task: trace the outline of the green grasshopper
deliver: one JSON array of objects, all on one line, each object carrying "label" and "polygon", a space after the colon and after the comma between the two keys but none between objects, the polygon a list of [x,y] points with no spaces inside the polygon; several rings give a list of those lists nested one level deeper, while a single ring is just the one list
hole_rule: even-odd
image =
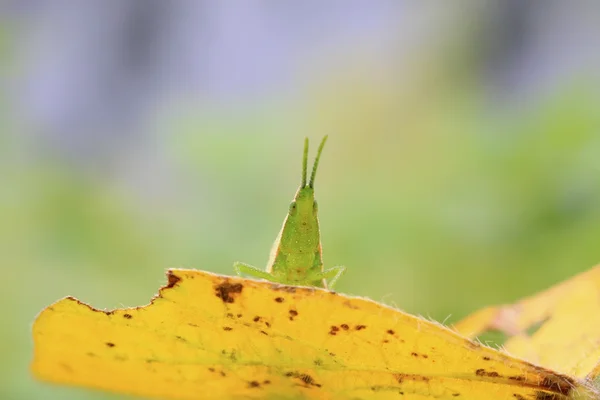
[{"label": "green grasshopper", "polygon": [[283,284],[332,288],[339,278],[347,269],[343,266],[336,266],[329,269],[324,269],[322,257],[322,247],[320,239],[319,221],[317,216],[318,208],[317,203],[314,198],[314,182],[321,153],[327,139],[326,135],[320,144],[314,163],[309,183],[307,180],[308,138],[305,139],[304,146],[302,178],[301,184],[295,195],[281,229],[273,245],[266,270],[262,270],[250,265],[239,262],[234,263],[234,269],[239,276],[243,273],[256,277]]}]

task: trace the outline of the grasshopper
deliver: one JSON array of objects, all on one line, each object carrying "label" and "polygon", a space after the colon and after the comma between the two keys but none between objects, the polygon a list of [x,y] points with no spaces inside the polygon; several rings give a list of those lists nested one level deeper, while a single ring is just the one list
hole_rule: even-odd
[{"label": "grasshopper", "polygon": [[234,263],[234,269],[238,275],[245,274],[275,282],[290,285],[313,286],[331,289],[346,269],[344,266],[335,266],[329,269],[324,269],[318,217],[318,207],[314,197],[314,183],[320,156],[327,139],[326,135],[322,140],[318,149],[309,182],[307,182],[308,138],[305,138],[302,171],[302,181],[290,205],[289,210],[282,227],[272,247],[266,270],[262,270],[251,265],[239,262]]}]

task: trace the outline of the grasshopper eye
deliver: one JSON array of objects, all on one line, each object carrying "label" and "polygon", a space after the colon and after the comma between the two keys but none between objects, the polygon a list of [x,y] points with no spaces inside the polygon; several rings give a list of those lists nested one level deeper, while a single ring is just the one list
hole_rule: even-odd
[{"label": "grasshopper eye", "polygon": [[296,201],[294,201],[290,203],[289,210],[289,214],[294,214],[296,212],[297,206]]}]

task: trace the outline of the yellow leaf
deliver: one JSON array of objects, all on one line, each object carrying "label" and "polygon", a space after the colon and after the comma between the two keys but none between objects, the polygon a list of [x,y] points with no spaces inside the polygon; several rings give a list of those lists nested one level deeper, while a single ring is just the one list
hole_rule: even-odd
[{"label": "yellow leaf", "polygon": [[[600,265],[551,288],[513,304],[486,308],[475,313],[456,324],[455,329],[467,337],[474,338],[489,330],[500,330],[510,337],[504,344],[504,349],[510,353],[561,372],[582,378],[597,379],[600,372],[600,366],[594,369],[600,359]],[[533,333],[527,333],[531,328],[537,328]]]},{"label": "yellow leaf", "polygon": [[599,399],[600,394],[585,381],[542,368],[465,338],[439,324],[418,318],[367,299],[346,296],[315,288],[285,286],[235,277],[221,276],[201,271],[176,269],[168,271],[168,283],[148,306],[107,311],[97,310],[69,296],[42,311],[33,325],[34,357],[31,368],[36,377],[47,381],[165,399],[276,399],[295,398],[318,399],[391,399],[534,400]]}]

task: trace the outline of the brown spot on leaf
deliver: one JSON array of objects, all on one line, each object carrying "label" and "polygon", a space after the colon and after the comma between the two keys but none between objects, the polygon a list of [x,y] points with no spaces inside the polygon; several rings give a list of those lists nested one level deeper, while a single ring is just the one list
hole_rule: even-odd
[{"label": "brown spot on leaf", "polygon": [[394,330],[390,329],[389,329],[385,332],[391,335],[393,335],[395,333]]},{"label": "brown spot on leaf", "polygon": [[264,380],[263,383],[264,384],[266,385],[271,383],[271,381],[269,380]]},{"label": "brown spot on leaf", "polygon": [[225,303],[233,303],[237,294],[241,293],[243,289],[243,285],[239,283],[231,283],[228,281],[226,281],[216,286],[215,287],[215,295],[219,298]]},{"label": "brown spot on leaf", "polygon": [[332,335],[336,335],[339,330],[340,329],[336,326],[331,326],[330,329],[329,334]]},{"label": "brown spot on leaf", "polygon": [[181,278],[175,275],[173,271],[169,270],[167,273],[168,282],[166,288],[173,288],[181,279]]},{"label": "brown spot on leaf", "polygon": [[284,375],[287,377],[290,377],[298,379],[304,383],[304,385],[308,386],[319,387],[319,389],[322,385],[318,383],[316,383],[313,377],[307,374],[294,371],[292,372],[288,372]]},{"label": "brown spot on leaf", "polygon": [[554,393],[550,393],[539,391],[537,391],[536,394],[535,400],[563,400],[565,397],[561,394]]},{"label": "brown spot on leaf", "polygon": [[342,329],[347,330],[349,329],[349,325],[347,324],[342,324],[340,325]]},{"label": "brown spot on leaf", "polygon": [[493,371],[487,371],[484,369],[480,369],[482,368],[478,369],[475,372],[477,376],[494,377],[498,377],[501,375],[497,372]]},{"label": "brown spot on leaf", "polygon": [[484,355],[483,360],[488,361],[490,360],[490,357],[486,356],[485,357]]},{"label": "brown spot on leaf", "polygon": [[251,388],[256,388],[260,387],[260,383],[257,381],[251,381],[250,383],[249,381],[248,387]]},{"label": "brown spot on leaf", "polygon": [[359,331],[360,330],[364,329],[367,327],[364,325],[356,325],[355,328],[355,330]]},{"label": "brown spot on leaf", "polygon": [[261,319],[261,317],[259,316],[255,316],[253,319],[254,322],[259,322]]},{"label": "brown spot on leaf", "polygon": [[289,314],[290,316],[289,317],[290,321],[293,321],[294,319],[298,314],[299,313],[295,310],[291,309],[289,310]]},{"label": "brown spot on leaf", "polygon": [[115,344],[111,342],[106,342],[106,344],[105,342],[106,346],[111,347],[109,348],[115,347]]},{"label": "brown spot on leaf", "polygon": [[261,333],[268,336],[268,333],[263,330],[261,330],[260,333]]},{"label": "brown spot on leaf", "polygon": [[280,297],[276,297],[274,300],[279,303],[280,303],[284,302],[284,298]]},{"label": "brown spot on leaf", "polygon": [[290,293],[296,293],[296,287],[292,286],[283,285],[277,284],[275,284],[270,288],[277,291],[280,291]]},{"label": "brown spot on leaf", "polygon": [[128,313],[124,313],[126,314],[123,314],[123,317],[127,319],[131,319],[132,317],[132,315]]},{"label": "brown spot on leaf", "polygon": [[395,374],[393,375],[397,382],[401,384],[406,380],[418,381],[423,382],[429,382],[430,378],[426,376],[411,374]]},{"label": "brown spot on leaf", "polygon": [[233,328],[232,327],[224,326],[223,329],[225,331],[231,331]]},{"label": "brown spot on leaf", "polygon": [[237,356],[236,351],[235,349],[231,349],[231,350],[229,353],[226,349],[222,349],[221,352],[222,355],[226,357],[233,362],[236,362],[237,360]]},{"label": "brown spot on leaf", "polygon": [[306,384],[311,385],[315,384],[315,382],[313,378],[310,375],[306,374],[302,374],[300,377],[301,380],[306,383]]}]

